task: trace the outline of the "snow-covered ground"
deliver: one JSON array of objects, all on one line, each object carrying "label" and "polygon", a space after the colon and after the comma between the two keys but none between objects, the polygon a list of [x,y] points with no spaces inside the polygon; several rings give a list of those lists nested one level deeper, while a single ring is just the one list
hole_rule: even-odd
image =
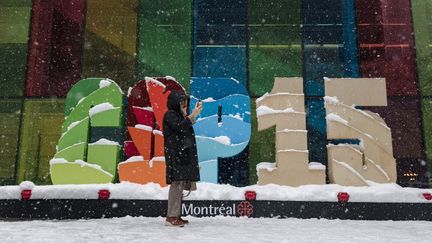
[{"label": "snow-covered ground", "polygon": [[4,243],[13,242],[154,242],[186,242],[190,243],[199,242],[294,242],[414,242],[431,242],[430,236],[432,222],[416,221],[358,221],[305,219],[262,219],[221,217],[209,218],[196,218],[186,217],[192,222],[184,228],[171,228],[163,225],[164,218],[125,217],[123,218],[88,220],[56,221],[0,221],[0,242]]}]

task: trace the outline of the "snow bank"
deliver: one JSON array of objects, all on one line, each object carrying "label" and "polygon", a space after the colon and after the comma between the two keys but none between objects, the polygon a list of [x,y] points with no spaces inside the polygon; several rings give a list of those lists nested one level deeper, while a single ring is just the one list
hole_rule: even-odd
[{"label": "snow bank", "polygon": [[163,136],[163,132],[159,130],[153,130],[153,134],[156,135]]},{"label": "snow bank", "polygon": [[121,145],[117,142],[113,141],[103,138],[100,139],[96,142],[88,144],[91,145],[115,145],[119,146]]},{"label": "snow bank", "polygon": [[134,109],[139,109],[153,112],[153,109],[150,105],[150,107],[145,107],[133,106]]},{"label": "snow bank", "polygon": [[338,99],[336,98],[338,97],[326,96],[324,98],[325,103],[327,103],[335,105],[339,103],[340,103]]},{"label": "snow bank", "polygon": [[258,175],[258,171],[264,169],[270,172],[276,169],[277,167],[276,168],[276,163],[268,162],[261,162],[256,165],[256,170]]},{"label": "snow bank", "polygon": [[318,162],[311,162],[308,164],[309,170],[326,170],[326,166]]},{"label": "snow bank", "polygon": [[298,132],[307,133],[307,130],[293,129],[284,129],[276,132],[279,133],[285,133],[294,132]]},{"label": "snow bank", "polygon": [[304,153],[308,153],[308,150],[304,150],[290,149],[286,149],[284,150],[279,150],[276,152],[293,152]]},{"label": "snow bank", "polygon": [[0,221],[0,232],[2,243],[29,242],[119,242],[156,242],[160,243],[179,242],[202,242],[209,243],[232,242],[298,242],[305,243],[328,242],[345,242],[354,243],[377,242],[399,242],[430,243],[429,233],[432,226],[432,222],[424,221],[391,221],[320,219],[302,219],[292,218],[280,219],[276,214],[274,218],[262,218],[228,217],[221,216],[200,218],[188,216],[184,217],[192,222],[182,229],[163,226],[165,219],[161,217],[129,217],[77,220],[25,220],[21,221],[9,220]]},{"label": "snow bank", "polygon": [[71,130],[72,128],[79,124],[82,120],[77,121],[73,122],[67,127],[67,131]]},{"label": "snow bank", "polygon": [[129,87],[127,93],[127,97],[130,97],[131,93],[133,89],[132,87]]},{"label": "snow bank", "polygon": [[213,102],[217,100],[213,99],[215,98],[209,97],[201,101],[204,102]]},{"label": "snow bank", "polygon": [[118,84],[112,80],[107,78],[102,80],[99,83],[99,88],[102,88],[107,87],[113,84],[115,85],[118,90],[121,94],[124,94],[122,90]]},{"label": "snow bank", "polygon": [[205,139],[209,139],[224,145],[231,146],[236,146],[242,144],[242,143],[237,144],[231,143],[231,141],[230,137],[226,136],[208,137],[204,136],[200,136],[196,135],[196,139],[201,139],[199,138]]},{"label": "snow bank", "polygon": [[147,91],[148,89],[148,83],[150,82],[156,85],[160,86],[164,88],[166,88],[166,85],[165,85],[161,82],[153,78],[149,77],[145,77],[146,84],[147,86]]},{"label": "snow bank", "polygon": [[140,124],[136,124],[134,127],[138,129],[144,130],[146,131],[150,131],[150,133],[153,129],[152,127],[145,125]]},{"label": "snow bank", "polygon": [[145,161],[144,160],[143,156],[133,156],[127,159],[127,160],[120,163],[118,164],[123,164],[133,162]]},{"label": "snow bank", "polygon": [[230,114],[229,113],[229,117],[235,118],[235,119],[239,120],[244,121],[244,120],[239,113],[234,114],[236,115]]},{"label": "snow bank", "polygon": [[63,158],[55,158],[50,160],[50,164],[51,166],[55,164],[77,164],[81,166],[81,167],[85,167],[84,166],[92,168],[106,174],[107,175],[111,177],[113,177],[114,176],[110,173],[102,169],[102,168],[100,165],[88,163],[82,160],[75,160],[74,162],[70,162],[66,160]]},{"label": "snow bank", "polygon": [[35,185],[33,182],[29,181],[24,181],[20,183],[19,188],[22,190],[30,190],[34,189]]},{"label": "snow bank", "polygon": [[66,159],[62,158],[55,158],[53,159],[52,159],[49,161],[50,165],[57,164],[68,163],[68,161]]},{"label": "snow bank", "polygon": [[266,106],[261,106],[256,109],[257,115],[257,116],[261,116],[269,114],[282,113],[293,113],[295,112],[293,108],[290,108],[292,107],[282,110],[275,110]]},{"label": "snow bank", "polygon": [[106,102],[104,103],[103,103],[96,105],[89,110],[89,113],[91,117],[98,113],[100,113],[109,110],[115,109],[111,103]]},{"label": "snow bank", "polygon": [[165,162],[165,157],[161,156],[157,157],[153,157],[149,162],[149,167],[153,167],[154,162]]},{"label": "snow bank", "polygon": [[[336,202],[338,192],[347,192],[350,196],[349,202],[381,202],[432,203],[423,198],[422,193],[427,192],[432,193],[432,189],[403,188],[396,184],[379,184],[373,183],[368,187],[347,187],[333,184],[321,185],[308,185],[297,187],[282,186],[272,184],[260,186],[261,185],[253,185],[245,187],[237,187],[226,185],[207,183],[198,183],[197,190],[191,193],[185,200],[244,200],[244,192],[249,190],[256,191],[257,195],[257,200],[276,200],[299,201],[327,201]],[[159,184],[150,183],[143,185],[125,182],[117,184],[87,185],[70,185],[36,186],[33,188],[32,199],[51,199],[59,198],[66,199],[83,198],[94,199],[98,198],[98,192],[101,188],[110,190],[112,199],[143,199],[166,200],[168,196],[168,187],[161,188]],[[20,186],[4,186],[0,188],[0,199],[19,199],[21,191]]]},{"label": "snow bank", "polygon": [[282,92],[271,94],[267,92],[268,93],[266,93],[262,96],[256,99],[255,102],[258,103],[260,102],[267,97],[278,96],[284,96],[288,95],[293,96],[304,96],[304,94],[296,93]]},{"label": "snow bank", "polygon": [[343,124],[348,125],[348,121],[347,121],[338,115],[334,114],[335,113],[331,113],[327,115],[326,118],[326,119],[330,121],[334,121],[339,122]]},{"label": "snow bank", "polygon": [[109,80],[105,79],[104,79],[100,81],[99,84],[99,88],[102,88],[110,86],[112,84]]},{"label": "snow bank", "polygon": [[177,82],[175,78],[171,76],[165,76],[165,79],[173,81],[176,81]]},{"label": "snow bank", "polygon": [[231,141],[229,137],[227,136],[220,136],[212,138],[214,140],[225,145],[231,145]]}]

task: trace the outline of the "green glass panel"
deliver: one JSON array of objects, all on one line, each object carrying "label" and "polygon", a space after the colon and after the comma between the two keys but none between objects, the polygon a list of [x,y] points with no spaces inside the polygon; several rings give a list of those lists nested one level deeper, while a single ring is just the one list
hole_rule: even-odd
[{"label": "green glass panel", "polygon": [[82,74],[83,77],[106,77],[114,80],[125,90],[136,82],[135,76],[137,28],[137,16],[138,0],[92,0],[87,2],[86,13],[86,20]]},{"label": "green glass panel", "polygon": [[21,100],[0,100],[0,185],[11,184],[15,184],[15,166],[17,151],[17,145],[19,134],[19,124],[21,108]]},{"label": "green glass panel", "polygon": [[121,159],[119,158],[120,154],[120,146],[118,145],[106,145],[90,144],[88,147],[88,152],[87,159],[88,163],[90,163],[98,165],[105,171],[113,175],[115,175],[117,168],[117,162]]},{"label": "green glass panel", "polygon": [[280,47],[276,48],[268,47],[263,48],[259,47],[249,47],[249,74],[250,78],[249,87],[252,97],[260,96],[267,92],[271,91],[274,81],[274,77],[301,77],[302,61],[302,54],[300,46],[296,47],[286,47]]},{"label": "green glass panel", "polygon": [[119,107],[113,109],[101,112],[96,114],[91,117],[91,121],[92,127],[120,127],[122,124],[121,117],[122,119],[122,109]]},{"label": "green glass panel", "polygon": [[257,176],[256,165],[261,162],[275,162],[275,128],[267,129],[263,131],[258,132],[257,127],[258,126],[256,112],[256,106],[255,99],[252,99],[251,104],[251,111],[252,133],[251,138],[249,144],[249,166],[250,184],[257,184]]},{"label": "green glass panel", "polygon": [[432,37],[432,0],[412,0],[412,10],[415,39],[416,50],[417,64],[418,76],[420,83],[421,91],[422,95],[432,95]]},{"label": "green glass panel", "polygon": [[0,38],[0,97],[15,97],[22,96],[24,87],[27,57],[29,30],[31,6],[31,0],[19,0],[15,1],[7,0],[2,0],[0,3],[0,27],[1,31]]},{"label": "green glass panel", "polygon": [[[249,56],[249,90],[252,97],[260,96],[271,90],[275,77],[298,77],[302,76],[301,26],[301,0],[287,1],[288,0],[271,1],[264,1],[254,0],[248,2],[248,16]],[[284,9],[284,11],[276,11],[276,9]]]},{"label": "green glass panel", "polygon": [[[432,96],[432,0],[411,0],[414,34],[415,34],[416,58],[418,77],[420,85],[421,96]],[[422,108],[425,146],[427,158],[429,165],[429,171],[432,172],[432,99],[426,98],[422,100]],[[432,186],[432,178],[430,183]]]},{"label": "green glass panel", "polygon": [[65,103],[65,116],[68,116],[70,113],[74,108],[80,101],[82,99],[90,94],[99,88],[100,83],[101,79],[99,78],[90,78],[83,80],[79,81],[79,83],[75,84],[68,92],[67,97]]},{"label": "green glass panel", "polygon": [[54,158],[60,158],[64,159],[68,161],[82,160],[85,157],[87,149],[87,143],[85,142],[81,142],[83,143],[78,143],[71,146],[65,148],[56,153]]},{"label": "green glass panel", "polygon": [[57,185],[64,184],[102,184],[111,183],[113,179],[113,175],[108,174],[108,173],[93,166],[83,165],[76,163],[61,163],[57,164],[53,164],[51,167],[52,177],[53,184]]},{"label": "green glass panel", "polygon": [[27,99],[24,103],[24,110],[20,145],[19,150],[19,161],[18,182],[26,180],[30,180],[37,184],[50,184],[49,171],[49,162],[53,157],[56,151],[56,146],[57,142],[60,137],[61,126],[64,119],[64,99],[53,99],[39,100]]},{"label": "green glass panel", "polygon": [[58,143],[57,148],[60,151],[79,143],[86,143],[88,140],[89,129],[90,125],[88,116],[85,118],[77,122],[77,124],[65,131],[60,138]]},{"label": "green glass panel", "polygon": [[429,163],[429,168],[432,168],[432,101],[431,97],[426,99],[422,99],[423,122],[424,132],[424,136],[426,151],[427,158],[430,164]]},{"label": "green glass panel", "polygon": [[82,101],[75,106],[73,111],[66,117],[62,127],[62,132],[65,132],[72,122],[76,122],[88,117],[90,108],[96,105],[108,102],[115,108],[123,106],[123,98],[121,93],[116,85],[111,85],[106,87],[101,88],[93,92],[89,95],[82,99]]},{"label": "green glass panel", "polygon": [[183,87],[189,88],[190,77],[191,73],[192,31],[192,1],[181,0],[177,1],[167,1],[159,0],[155,1],[147,0],[141,0],[139,10],[138,54],[137,73],[138,79],[142,79],[146,76],[172,76],[183,85]]}]

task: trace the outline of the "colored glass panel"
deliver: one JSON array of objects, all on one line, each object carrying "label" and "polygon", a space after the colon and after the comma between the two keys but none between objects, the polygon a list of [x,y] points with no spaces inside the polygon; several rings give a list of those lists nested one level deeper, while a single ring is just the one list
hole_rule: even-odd
[{"label": "colored glass panel", "polygon": [[27,60],[29,30],[31,6],[31,0],[5,0],[0,2],[0,28],[3,32],[0,36],[0,97],[17,97],[22,96],[24,85]]},{"label": "colored glass panel", "polygon": [[247,37],[246,32],[246,1],[244,0],[233,1],[229,0],[196,0],[196,10],[198,14],[196,17],[196,40],[198,45],[245,45]]},{"label": "colored glass panel", "polygon": [[418,98],[408,97],[388,97],[388,103],[386,107],[370,107],[366,109],[380,114],[392,131],[393,147],[393,154],[396,159],[401,158],[421,158],[423,149],[422,142],[421,119],[419,107],[420,100]]},{"label": "colored glass panel", "polygon": [[305,82],[304,87],[307,118],[309,160],[319,162],[326,164],[327,158],[327,154],[326,143],[327,145],[325,111],[322,96],[324,96],[324,77],[359,77],[359,71],[357,57],[357,36],[355,22],[355,15],[354,0],[343,1],[337,0],[326,0],[322,1],[312,0],[304,0],[302,3],[303,33],[304,77]]},{"label": "colored glass panel", "polygon": [[179,1],[165,1],[159,0],[155,1],[147,0],[140,0],[139,12],[138,37],[138,49],[137,76],[138,80],[142,79],[146,76],[155,77],[167,76],[168,75],[173,77],[186,88],[188,88],[191,75],[192,27],[192,2],[183,0]]},{"label": "colored glass panel", "polygon": [[359,37],[359,55],[362,77],[385,77],[387,84],[387,93],[389,96],[398,95],[407,95],[412,96],[418,94],[418,90],[416,78],[415,60],[412,34],[413,32],[409,0],[386,0],[380,1],[356,0],[357,25]]},{"label": "colored glass panel", "polygon": [[222,47],[218,46],[197,46],[194,55],[194,77],[213,77],[217,78],[222,77],[233,77],[237,80],[244,85],[246,82],[246,48],[242,47],[226,46]]},{"label": "colored glass panel", "polygon": [[[211,83],[216,83],[221,82],[222,78],[233,78],[241,85],[247,88],[247,30],[246,26],[247,16],[247,6],[246,1],[242,0],[238,1],[222,0],[194,0],[194,26],[193,77],[202,78],[209,78],[207,87],[213,87]],[[218,166],[216,167],[214,162],[202,164],[205,171],[213,171],[218,170],[218,177],[212,176],[212,182],[227,183],[238,186],[243,186],[248,184],[248,148],[246,147],[241,153],[229,158],[218,159]],[[209,89],[213,94],[207,97],[208,98],[231,89],[230,86],[216,85],[214,90]]]},{"label": "colored glass panel", "polygon": [[411,0],[412,7],[413,23],[414,27],[416,52],[417,64],[418,78],[420,83],[422,95],[432,95],[432,27],[432,0]]},{"label": "colored glass panel", "polygon": [[56,151],[56,145],[61,133],[61,126],[64,120],[64,100],[60,99],[50,99],[48,100],[25,100],[24,105],[24,109],[22,125],[21,140],[19,149],[19,161],[18,182],[25,180],[30,180],[37,184],[51,184],[50,176],[49,162],[53,157]]},{"label": "colored glass panel", "polygon": [[[301,1],[298,0],[294,1],[281,0],[275,1],[255,1],[248,1],[248,51],[249,58],[248,62],[249,72],[249,89],[253,97],[260,96],[272,89],[274,81],[274,77],[302,77],[302,71],[301,32]],[[283,8],[285,11],[278,11]]]},{"label": "colored glass panel", "polygon": [[346,1],[334,0],[326,0],[322,1],[310,0],[305,0],[303,3],[303,34],[304,56],[305,73],[306,87],[305,92],[306,96],[324,96],[323,81],[323,77],[358,77],[357,51],[354,4],[353,0]]},{"label": "colored glass panel", "polygon": [[[420,186],[427,183],[427,166],[415,166],[421,161],[425,159],[422,132],[422,127],[418,83],[416,76],[415,56],[413,42],[413,31],[410,0],[390,0],[378,1],[356,0],[357,25],[359,36],[359,57],[362,77],[385,77],[387,84],[388,108],[372,108],[372,110],[377,111],[386,121],[392,130],[394,154],[397,160],[398,176],[401,184],[407,183]],[[413,173],[418,176],[408,178],[404,175]],[[419,71],[420,81],[425,72]],[[420,45],[418,50],[422,52],[424,48]],[[421,54],[427,56],[427,50]],[[391,96],[400,96],[394,98]]]},{"label": "colored glass panel", "polygon": [[135,75],[137,28],[137,16],[138,0],[125,1],[119,0],[92,0],[87,2],[86,19],[82,74],[83,77],[108,77],[114,80],[125,90],[136,82]]},{"label": "colored glass panel", "polygon": [[258,131],[258,127],[256,111],[256,104],[255,99],[251,99],[251,136],[249,144],[249,168],[250,184],[254,184],[258,181],[256,166],[258,163],[265,162],[275,162],[275,137],[276,132],[275,128],[267,129],[263,131]]},{"label": "colored glass panel", "polygon": [[432,0],[412,0],[411,2],[415,37],[416,53],[416,59],[419,85],[420,87],[421,95],[429,98],[422,99],[423,119],[424,135],[423,133],[425,150],[429,167],[429,171],[428,175],[431,186],[432,184],[431,176],[432,166],[432,107],[430,98],[428,97],[432,95],[432,54],[431,50],[432,46]]},{"label": "colored glass panel", "polygon": [[82,40],[85,0],[66,1],[68,0],[51,1],[34,0],[32,8],[31,33],[30,40],[26,87],[26,95],[34,97],[65,97],[68,91],[80,78],[81,59],[82,49]]},{"label": "colored glass panel", "polygon": [[[406,183],[419,186],[428,182],[427,170],[427,164],[424,160],[423,134],[421,122],[420,100],[417,98],[407,96],[403,97],[388,97],[388,105],[385,107],[372,107],[367,109],[378,113],[385,121],[392,131],[393,151],[393,156],[397,159],[398,175],[398,182],[402,185],[408,185]],[[416,173],[415,181],[408,180],[405,175],[407,173]],[[407,160],[409,164],[404,164]]]},{"label": "colored glass panel", "polygon": [[430,170],[431,172],[432,164],[432,99],[430,98],[423,98],[422,101],[423,124],[424,130],[423,129],[424,134],[425,150],[427,158],[429,169],[429,178],[431,177]]},{"label": "colored glass panel", "polygon": [[200,0],[196,0],[194,14],[194,49],[193,72],[193,77],[206,77],[219,78],[224,77],[237,79],[241,84],[246,86],[247,82],[246,57],[246,44],[247,40],[246,19],[247,10],[245,1],[213,0],[208,1]]},{"label": "colored glass panel", "polygon": [[15,178],[17,146],[18,139],[19,133],[19,124],[21,108],[21,101],[9,99],[10,100],[0,100],[0,168],[0,185],[9,184],[15,184]]},{"label": "colored glass panel", "polygon": [[422,159],[409,158],[407,159],[397,159],[397,171],[398,177],[397,183],[404,187],[413,187],[426,188],[430,188],[430,183],[429,181],[430,175],[427,171],[428,164]]}]

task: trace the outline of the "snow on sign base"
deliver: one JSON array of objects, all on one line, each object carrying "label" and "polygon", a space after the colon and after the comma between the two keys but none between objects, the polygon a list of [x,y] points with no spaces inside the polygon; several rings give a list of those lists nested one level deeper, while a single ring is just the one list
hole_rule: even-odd
[{"label": "snow on sign base", "polygon": [[[423,193],[432,193],[432,189],[404,188],[396,184],[373,184],[363,187],[351,187],[332,184],[320,185],[307,185],[298,187],[282,186],[273,184],[265,185],[254,185],[243,187],[236,187],[224,184],[202,183],[197,183],[197,191],[192,192],[185,200],[244,200],[244,195],[246,191],[255,191],[257,195],[256,200],[291,201],[305,201],[338,202],[337,194],[340,192],[347,192],[350,196],[349,202],[401,203],[432,203],[424,198]],[[32,187],[32,195],[31,199],[97,199],[99,190],[105,189],[110,191],[110,199],[133,200],[167,200],[169,187],[162,187],[158,184],[154,183],[150,183],[143,185],[133,183],[124,182],[116,184],[59,185],[39,186]],[[17,199],[21,199],[21,191],[24,190],[23,186],[30,182],[24,182],[17,186],[4,186],[0,187],[0,200]]]}]

